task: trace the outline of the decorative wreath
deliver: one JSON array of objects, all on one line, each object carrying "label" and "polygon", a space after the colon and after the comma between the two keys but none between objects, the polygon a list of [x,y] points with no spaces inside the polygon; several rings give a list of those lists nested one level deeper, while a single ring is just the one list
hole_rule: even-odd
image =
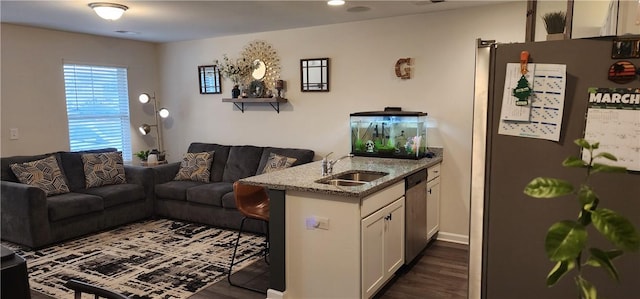
[{"label": "decorative wreath", "polygon": [[249,92],[251,97],[257,97],[255,98],[265,97],[266,93],[265,86],[264,82],[260,80],[252,80],[249,87]]}]

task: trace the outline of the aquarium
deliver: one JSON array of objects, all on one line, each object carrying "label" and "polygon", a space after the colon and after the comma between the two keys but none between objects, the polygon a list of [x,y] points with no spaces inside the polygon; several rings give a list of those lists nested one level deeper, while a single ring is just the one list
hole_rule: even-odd
[{"label": "aquarium", "polygon": [[417,159],[425,157],[427,153],[427,114],[422,112],[396,111],[376,111],[372,112],[364,112],[352,113],[350,116],[351,138],[351,150],[352,154],[359,156],[381,157],[394,158]]}]

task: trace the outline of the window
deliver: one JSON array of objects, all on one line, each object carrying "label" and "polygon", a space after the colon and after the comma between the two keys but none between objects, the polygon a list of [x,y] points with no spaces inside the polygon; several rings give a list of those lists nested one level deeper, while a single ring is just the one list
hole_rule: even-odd
[{"label": "window", "polygon": [[64,73],[67,113],[69,127],[70,147],[71,151],[77,151],[109,147],[116,148],[123,153],[124,160],[131,160],[131,147],[128,94],[127,73],[127,68],[70,64],[64,64]]}]

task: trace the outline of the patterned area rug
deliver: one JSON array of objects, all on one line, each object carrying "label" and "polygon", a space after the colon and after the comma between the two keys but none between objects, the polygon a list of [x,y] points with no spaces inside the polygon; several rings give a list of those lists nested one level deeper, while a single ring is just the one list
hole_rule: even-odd
[{"label": "patterned area rug", "polygon": [[[13,249],[27,260],[31,289],[58,298],[73,298],[72,292],[62,285],[69,279],[76,279],[105,287],[133,298],[185,298],[224,278],[234,248],[237,232],[202,225],[163,219],[140,222],[105,232],[35,251],[23,250],[18,245],[2,242],[6,246]],[[264,237],[243,233],[238,253],[240,259],[262,249]],[[239,270],[260,258],[259,254],[234,267],[234,271]]]}]

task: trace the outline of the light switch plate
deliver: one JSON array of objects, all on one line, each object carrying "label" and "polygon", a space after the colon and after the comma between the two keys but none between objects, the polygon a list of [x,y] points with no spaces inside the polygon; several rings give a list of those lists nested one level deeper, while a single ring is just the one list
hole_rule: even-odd
[{"label": "light switch plate", "polygon": [[17,128],[10,128],[10,140],[15,140],[19,139],[19,133]]}]

